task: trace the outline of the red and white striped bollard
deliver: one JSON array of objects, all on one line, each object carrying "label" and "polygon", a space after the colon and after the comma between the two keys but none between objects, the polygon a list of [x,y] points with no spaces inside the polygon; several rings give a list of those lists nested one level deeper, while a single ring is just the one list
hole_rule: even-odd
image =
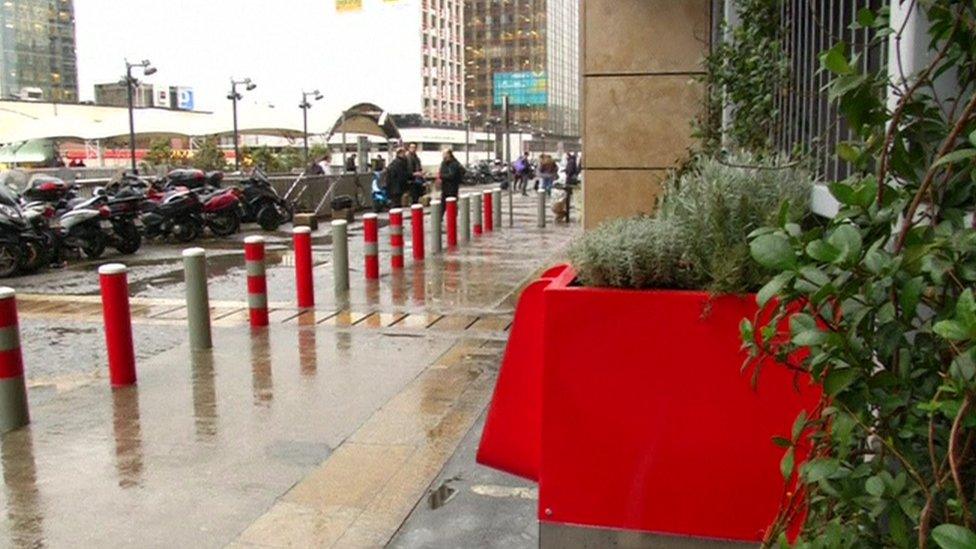
[{"label": "red and white striped bollard", "polygon": [[250,325],[253,328],[265,327],[269,325],[265,255],[265,242],[262,236],[250,236],[245,239],[245,258],[247,278],[247,297]]},{"label": "red and white striped bollard", "polygon": [[389,212],[391,258],[391,270],[402,270],[404,267],[404,258],[403,254],[404,250],[403,221],[402,209],[398,208],[393,208]]},{"label": "red and white striped bollard", "polygon": [[16,429],[29,423],[29,409],[24,374],[24,368],[20,343],[15,291],[8,287],[0,287],[0,434]]}]

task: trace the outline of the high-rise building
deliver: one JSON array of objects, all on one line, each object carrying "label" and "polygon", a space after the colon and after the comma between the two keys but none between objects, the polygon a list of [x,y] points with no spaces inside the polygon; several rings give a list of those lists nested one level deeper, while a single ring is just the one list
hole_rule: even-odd
[{"label": "high-rise building", "polygon": [[501,118],[503,97],[509,95],[512,124],[560,136],[579,136],[580,122],[579,95],[580,63],[579,38],[579,0],[465,0],[466,87],[467,111],[473,122],[479,125],[492,118]]},{"label": "high-rise building", "polygon": [[63,102],[78,102],[77,62],[73,0],[4,0],[0,6],[0,98],[15,98]]},{"label": "high-rise building", "polygon": [[463,32],[464,0],[331,0],[323,21],[323,39],[326,43],[324,54],[315,58],[316,68],[335,82],[326,97],[346,107],[359,103],[374,103],[394,115],[419,115],[424,123],[460,126],[464,121]]}]

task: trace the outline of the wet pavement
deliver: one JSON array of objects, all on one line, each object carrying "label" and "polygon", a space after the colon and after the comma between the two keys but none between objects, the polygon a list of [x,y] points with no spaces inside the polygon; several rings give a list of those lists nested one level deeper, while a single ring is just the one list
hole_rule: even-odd
[{"label": "wet pavement", "polygon": [[[450,461],[474,468],[470,447],[481,428],[474,428],[490,397],[519,288],[538,271],[561,259],[576,226],[535,227],[535,201],[516,199],[515,229],[504,228],[413,266],[407,225],[406,269],[401,275],[389,272],[388,232],[381,228],[381,280],[367,284],[362,273],[362,229],[357,222],[350,227],[351,290],[334,295],[327,222],[313,236],[317,308],[304,313],[294,308],[294,276],[287,232],[268,237],[271,328],[252,333],[243,315],[245,279],[242,242],[203,242],[208,251],[215,345],[213,353],[193,353],[187,348],[180,247],[154,244],[128,259],[139,378],[138,387],[111,390],[108,385],[95,269],[116,257],[9,281],[20,293],[22,343],[30,390],[32,425],[2,436],[3,488],[0,492],[0,544],[12,546],[143,546],[147,547],[374,546],[386,544],[428,500],[432,482],[452,472],[443,466]],[[458,509],[470,498],[470,485],[462,495],[443,491],[437,513]],[[433,532],[396,539],[400,546],[418,546]],[[520,533],[510,541],[533,541]]]}]

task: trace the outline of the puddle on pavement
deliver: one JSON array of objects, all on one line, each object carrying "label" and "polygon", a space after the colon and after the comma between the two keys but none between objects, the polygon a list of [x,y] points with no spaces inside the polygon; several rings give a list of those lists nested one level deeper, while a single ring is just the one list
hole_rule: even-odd
[{"label": "puddle on pavement", "polygon": [[211,350],[193,352],[191,356],[191,363],[192,371],[191,376],[194,425],[197,440],[207,442],[216,440],[218,432],[218,426],[217,399],[215,381],[214,357]]},{"label": "puddle on pavement", "polygon": [[134,386],[112,388],[113,433],[115,444],[116,470],[118,477],[118,485],[124,489],[141,486],[144,463],[142,433],[140,416],[138,388]]},{"label": "puddle on pavement", "polygon": [[250,351],[252,370],[252,393],[254,405],[263,407],[270,407],[274,397],[274,389],[273,385],[271,351],[269,333],[267,328],[253,331],[250,346]]}]

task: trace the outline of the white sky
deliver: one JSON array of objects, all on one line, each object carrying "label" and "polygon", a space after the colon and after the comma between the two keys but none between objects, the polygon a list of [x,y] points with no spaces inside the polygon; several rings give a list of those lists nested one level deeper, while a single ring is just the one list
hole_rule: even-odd
[{"label": "white sky", "polygon": [[[328,52],[325,34],[333,24],[342,24],[344,15],[335,15],[334,0],[75,0],[75,7],[80,94],[82,99],[92,99],[94,83],[118,81],[124,71],[123,58],[133,61],[149,58],[159,71],[146,80],[156,84],[189,86],[194,88],[196,109],[229,113],[229,77],[251,77],[258,87],[246,94],[241,106],[272,104],[300,116],[299,104],[302,90],[320,89],[327,98],[341,96],[340,87],[347,85],[323,67],[342,67],[343,62],[352,62],[356,56],[353,50]],[[381,104],[395,103],[396,86],[381,86],[382,90],[369,99]],[[327,108],[312,108],[310,117],[341,108],[330,103]],[[381,68],[373,77],[381,80],[383,72]]]}]

